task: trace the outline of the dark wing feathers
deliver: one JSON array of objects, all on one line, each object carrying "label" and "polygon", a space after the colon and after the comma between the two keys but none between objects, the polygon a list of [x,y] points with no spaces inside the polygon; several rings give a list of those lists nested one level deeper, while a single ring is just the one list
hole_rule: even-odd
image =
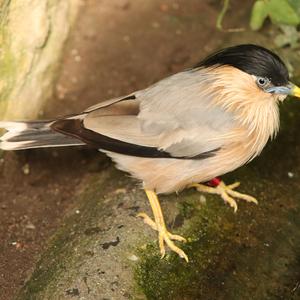
[{"label": "dark wing feathers", "polygon": [[[59,119],[50,125],[53,130],[66,135],[77,138],[89,145],[98,149],[109,151],[121,154],[140,157],[163,158],[190,159],[202,159],[214,156],[217,149],[198,154],[194,157],[176,156],[173,155],[168,152],[153,146],[147,146],[136,143],[127,142],[125,136],[124,140],[112,137],[107,134],[102,134],[101,129],[95,128],[88,128],[85,124],[85,119],[96,119],[100,125],[101,121],[105,122],[105,117],[110,116],[116,116],[120,118],[123,116],[137,116],[139,112],[139,104],[134,95],[131,95],[124,98],[116,99],[115,101],[104,102],[86,110],[83,115],[78,115],[78,118],[75,117],[63,119]],[[123,132],[126,137],[126,126],[117,130]]]},{"label": "dark wing feathers", "polygon": [[101,134],[91,130],[84,127],[83,121],[79,119],[66,119],[64,120],[59,120],[52,124],[51,128],[56,131],[79,139],[91,146],[96,148],[121,154],[140,157],[163,158],[190,159],[202,159],[210,157],[214,155],[214,152],[218,150],[210,151],[200,154],[194,157],[179,157],[173,156],[169,153],[156,148],[157,147],[150,147],[129,143],[116,139]]}]

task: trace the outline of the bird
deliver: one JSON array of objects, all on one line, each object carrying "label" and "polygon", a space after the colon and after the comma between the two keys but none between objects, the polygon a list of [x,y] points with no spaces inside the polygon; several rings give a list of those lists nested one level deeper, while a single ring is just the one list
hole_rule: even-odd
[{"label": "bird", "polygon": [[241,44],[218,50],[205,58],[193,67],[169,76],[144,89],[136,91],[125,96],[103,101],[79,113],[49,120],[25,121],[0,121],[0,127],[4,133],[0,139],[0,150],[17,150],[35,148],[89,145],[108,155],[115,163],[117,168],[130,174],[139,181],[146,194],[153,212],[154,219],[142,212],[137,215],[157,233],[161,257],[165,256],[167,247],[188,262],[188,255],[175,243],[187,241],[184,237],[170,232],[167,228],[157,195],[178,192],[186,188],[194,188],[199,191],[218,195],[236,211],[238,199],[257,204],[256,198],[236,191],[239,182],[227,185],[219,177],[240,167],[258,156],[269,140],[275,137],[279,129],[279,104],[289,95],[300,98],[300,88],[290,82],[288,68],[277,54],[259,45],[251,44]]}]

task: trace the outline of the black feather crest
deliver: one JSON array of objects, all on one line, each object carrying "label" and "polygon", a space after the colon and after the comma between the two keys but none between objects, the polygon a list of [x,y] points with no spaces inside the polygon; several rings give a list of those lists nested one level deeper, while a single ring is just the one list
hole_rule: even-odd
[{"label": "black feather crest", "polygon": [[195,66],[195,68],[204,67],[220,66],[227,65],[235,67],[249,74],[268,78],[276,86],[280,86],[288,84],[289,80],[289,76],[288,71],[283,61],[273,52],[261,46],[250,44],[243,44],[223,49],[209,56]]}]

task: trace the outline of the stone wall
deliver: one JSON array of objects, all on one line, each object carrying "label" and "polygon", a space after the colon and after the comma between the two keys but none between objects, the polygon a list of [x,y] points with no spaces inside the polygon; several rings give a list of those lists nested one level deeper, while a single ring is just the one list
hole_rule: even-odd
[{"label": "stone wall", "polygon": [[45,101],[51,97],[53,82],[56,76],[63,47],[68,36],[73,22],[75,19],[80,2],[77,0],[0,0],[0,119],[27,119],[37,117],[42,108]]}]

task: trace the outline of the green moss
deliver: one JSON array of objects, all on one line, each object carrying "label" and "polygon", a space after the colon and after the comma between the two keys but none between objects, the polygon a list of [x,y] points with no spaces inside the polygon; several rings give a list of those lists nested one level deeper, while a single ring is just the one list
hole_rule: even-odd
[{"label": "green moss", "polygon": [[[174,253],[166,260],[161,260],[158,255],[157,245],[149,247],[143,252],[143,259],[136,271],[136,280],[148,299],[270,299],[266,297],[281,294],[287,298],[287,287],[293,288],[299,275],[300,266],[299,261],[300,238],[299,234],[300,224],[297,218],[300,212],[299,208],[280,208],[280,203],[287,205],[286,194],[281,190],[282,195],[279,199],[277,192],[273,194],[276,198],[277,210],[272,203],[262,203],[259,208],[241,205],[238,215],[234,215],[230,209],[226,207],[217,199],[209,199],[208,205],[195,213],[184,232],[184,236],[193,238],[181,248],[189,255],[190,260],[188,264],[178,258]],[[268,189],[268,195],[272,200],[272,192]],[[280,264],[274,262],[284,259]],[[267,199],[262,196],[260,200]],[[243,180],[248,178],[244,175]],[[292,197],[291,192],[288,196]]]}]

